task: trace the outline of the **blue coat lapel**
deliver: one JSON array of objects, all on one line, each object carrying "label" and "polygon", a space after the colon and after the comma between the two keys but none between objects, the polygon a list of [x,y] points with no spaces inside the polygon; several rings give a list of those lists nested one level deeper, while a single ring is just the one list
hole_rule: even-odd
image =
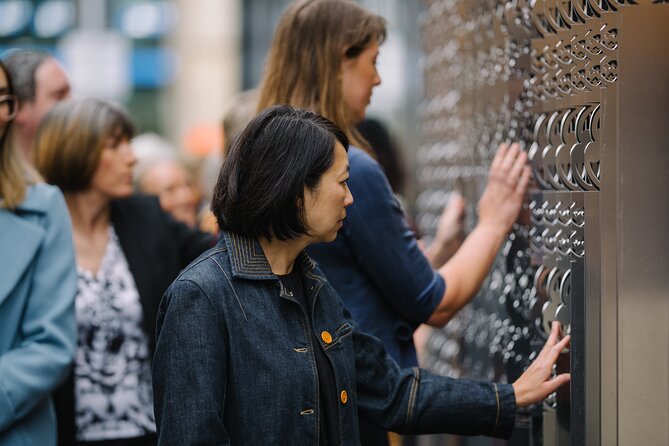
[{"label": "blue coat lapel", "polygon": [[4,248],[0,249],[0,269],[4,280],[0,281],[0,306],[23,276],[42,243],[46,231],[39,225],[24,219],[5,209],[0,209],[0,246]]}]

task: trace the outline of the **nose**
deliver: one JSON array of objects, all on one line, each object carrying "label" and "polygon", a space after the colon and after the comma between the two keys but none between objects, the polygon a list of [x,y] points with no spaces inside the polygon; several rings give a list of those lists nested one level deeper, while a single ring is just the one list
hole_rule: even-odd
[{"label": "nose", "polygon": [[374,86],[377,86],[381,84],[382,80],[379,74],[378,75],[378,71],[376,71],[374,81]]},{"label": "nose", "polygon": [[137,156],[135,154],[133,147],[129,143],[125,143],[126,147],[127,154],[126,159],[129,165],[132,166],[136,164],[138,160]]},{"label": "nose", "polygon": [[195,203],[195,194],[193,190],[190,186],[186,185],[181,185],[177,190],[177,195],[179,202],[183,204],[190,205]]},{"label": "nose", "polygon": [[347,207],[353,204],[353,197],[351,193],[349,188],[347,186],[347,191],[344,203],[344,206]]}]

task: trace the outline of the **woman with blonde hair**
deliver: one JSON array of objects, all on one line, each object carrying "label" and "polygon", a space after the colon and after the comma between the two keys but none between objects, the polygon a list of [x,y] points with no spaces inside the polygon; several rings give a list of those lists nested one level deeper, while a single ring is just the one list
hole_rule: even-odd
[{"label": "woman with blonde hair", "polygon": [[157,197],[133,195],[132,171],[136,158],[129,143],[135,128],[123,108],[98,99],[81,99],[58,104],[47,115],[39,127],[35,152],[37,168],[47,181],[62,189],[72,219],[77,268],[77,292],[75,303],[78,338],[73,374],[58,393],[59,444],[97,444],[151,445],[155,442],[151,371],[156,312],[163,292],[186,265],[215,242],[214,236],[201,233],[173,219],[162,210]]},{"label": "woman with blonde hair", "polygon": [[[259,110],[283,103],[312,110],[328,118],[344,130],[352,144],[349,151],[350,175],[348,186],[356,200],[349,210],[342,229],[334,243],[311,246],[307,251],[316,260],[363,330],[380,338],[391,357],[404,367],[417,366],[417,359],[412,334],[421,323],[441,328],[467,303],[476,295],[519,212],[529,178],[526,156],[517,145],[501,145],[491,165],[488,184],[478,204],[478,224],[447,263],[441,249],[422,252],[389,185],[385,175],[354,126],[363,119],[374,88],[382,82],[375,66],[380,47],[386,36],[385,20],[348,0],[296,0],[286,10],[277,25],[260,89]],[[363,426],[363,443],[376,444],[385,442],[383,434]],[[366,415],[361,411],[361,426]]]},{"label": "woman with blonde hair", "polygon": [[0,445],[56,445],[56,421],[51,394],[67,374],[75,351],[75,327],[73,302],[76,290],[76,277],[70,220],[63,197],[58,188],[41,183],[39,177],[27,166],[17,148],[11,142],[10,131],[18,106],[7,70],[0,62],[0,406]]}]

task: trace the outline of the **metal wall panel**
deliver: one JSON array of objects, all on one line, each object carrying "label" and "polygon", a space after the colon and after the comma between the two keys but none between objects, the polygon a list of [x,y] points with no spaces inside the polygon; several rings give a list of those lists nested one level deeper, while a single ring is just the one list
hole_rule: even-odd
[{"label": "metal wall panel", "polygon": [[669,269],[668,200],[662,196],[668,189],[669,142],[669,5],[650,1],[584,0],[515,0],[509,1],[429,0],[422,21],[425,50],[425,100],[421,108],[424,142],[418,153],[420,187],[418,224],[425,233],[432,233],[449,191],[458,189],[469,201],[467,226],[475,225],[475,205],[485,185],[487,168],[499,143],[516,140],[526,149],[535,180],[523,211],[479,295],[444,329],[434,333],[428,343],[428,367],[441,374],[511,382],[517,378],[544,342],[552,320],[558,320],[573,339],[569,351],[558,360],[557,371],[571,370],[572,384],[547,399],[544,404],[520,412],[518,426],[523,435],[515,435],[512,444],[581,445],[626,444],[643,439],[642,444],[669,444]]}]

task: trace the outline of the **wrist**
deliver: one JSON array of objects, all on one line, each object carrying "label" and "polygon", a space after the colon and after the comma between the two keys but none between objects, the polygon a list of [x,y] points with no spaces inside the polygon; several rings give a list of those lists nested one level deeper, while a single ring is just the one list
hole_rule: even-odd
[{"label": "wrist", "polygon": [[489,234],[501,240],[505,239],[510,231],[510,229],[503,224],[492,221],[484,220],[479,220],[477,225],[477,229],[482,232]]},{"label": "wrist", "polygon": [[435,247],[438,252],[442,253],[446,253],[454,251],[460,243],[460,236],[456,235],[448,235],[444,236],[437,233],[431,245]]},{"label": "wrist", "polygon": [[524,407],[527,406],[527,402],[525,397],[522,392],[519,388],[518,384],[515,381],[512,385],[516,402],[516,406],[520,408],[520,407]]}]

